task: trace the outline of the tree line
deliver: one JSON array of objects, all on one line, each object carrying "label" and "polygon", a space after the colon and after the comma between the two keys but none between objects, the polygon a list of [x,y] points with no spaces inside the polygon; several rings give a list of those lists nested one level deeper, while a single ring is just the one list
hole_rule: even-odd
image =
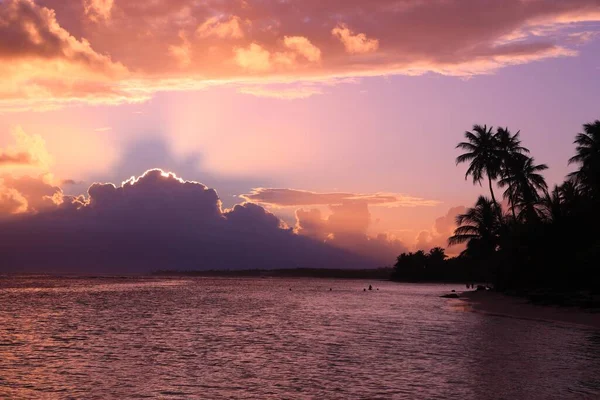
[{"label": "tree line", "polygon": [[[549,188],[542,173],[549,168],[544,164],[538,164],[521,141],[520,132],[513,133],[507,128],[494,129],[485,125],[474,125],[457,146],[463,153],[456,158],[456,164],[468,164],[465,179],[471,178],[474,184],[487,184],[491,197],[480,196],[472,207],[456,218],[457,228],[448,241],[449,246],[466,243],[466,249],[456,258],[439,260],[443,249],[435,249],[430,252],[405,253],[398,257],[392,279],[486,281],[492,283],[499,290],[540,288],[574,290],[587,289],[600,290],[600,275],[598,266],[600,261],[600,149],[600,120],[583,125],[583,131],[575,136],[575,155],[567,161],[577,169],[568,175],[562,183]],[[504,207],[500,204],[494,191],[495,185],[503,190]]]}]

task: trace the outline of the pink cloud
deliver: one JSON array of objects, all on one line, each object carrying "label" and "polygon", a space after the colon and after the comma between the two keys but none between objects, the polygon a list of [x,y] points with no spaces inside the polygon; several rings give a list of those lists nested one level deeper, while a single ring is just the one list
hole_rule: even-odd
[{"label": "pink cloud", "polygon": [[372,222],[367,202],[351,202],[343,204],[329,206],[330,215],[325,219],[319,209],[304,210],[300,209],[296,211],[296,231],[301,235],[307,236],[339,248],[348,250],[378,261],[381,266],[390,265],[397,256],[408,249],[403,243],[396,239],[385,234],[379,234],[374,237],[366,234]]},{"label": "pink cloud", "polygon": [[448,238],[453,234],[456,227],[456,218],[458,215],[466,212],[466,207],[463,206],[451,207],[446,214],[436,219],[432,228],[428,230],[424,230],[420,231],[416,238],[414,247],[419,250],[429,251],[431,248],[438,247],[446,248],[449,255],[458,255],[465,247],[462,245],[453,246],[448,248]]},{"label": "pink cloud", "polygon": [[257,84],[250,86],[243,86],[238,89],[238,92],[251,95],[258,97],[272,98],[289,100],[304,99],[312,96],[322,94],[324,93],[322,88],[314,85],[269,85],[264,85]]},{"label": "pink cloud", "polygon": [[576,56],[578,43],[595,38],[597,30],[584,23],[600,21],[600,4],[597,0],[537,1],[509,0],[493,2],[477,0],[415,1],[381,0],[316,1],[286,2],[270,0],[260,2],[172,0],[133,0],[118,2],[107,0],[88,0],[77,2],[57,0],[4,0],[0,6],[0,72],[5,78],[0,85],[0,108],[6,110],[54,107],[75,102],[114,103],[144,101],[157,91],[198,89],[207,85],[239,83],[268,84],[279,82],[321,82],[337,78],[402,74],[414,75],[429,72],[458,76],[490,73],[504,67],[558,57]]},{"label": "pink cloud", "polygon": [[341,204],[356,203],[387,206],[402,206],[406,207],[423,206],[433,206],[439,204],[439,201],[425,199],[401,194],[385,193],[375,193],[371,194],[338,192],[324,193],[293,189],[283,188],[255,188],[248,194],[239,195],[248,201],[279,207],[318,205],[336,205]]},{"label": "pink cloud", "polygon": [[0,210],[0,214],[15,214],[28,213],[32,214],[55,209],[62,204],[64,199],[62,190],[48,182],[47,176],[43,175],[34,178],[29,176],[15,177],[6,175],[0,178]]}]

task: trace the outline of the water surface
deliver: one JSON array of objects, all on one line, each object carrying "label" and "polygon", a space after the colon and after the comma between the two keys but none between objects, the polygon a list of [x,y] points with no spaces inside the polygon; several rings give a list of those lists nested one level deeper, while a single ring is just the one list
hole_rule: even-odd
[{"label": "water surface", "polygon": [[[0,277],[0,398],[77,398],[96,399],[153,398],[218,399],[230,398],[289,399],[557,399],[600,398],[600,331],[570,324],[510,318],[462,311],[458,300],[440,299],[439,295],[461,286],[396,284],[389,282],[314,279],[96,278]],[[374,291],[362,291],[372,283]]]}]

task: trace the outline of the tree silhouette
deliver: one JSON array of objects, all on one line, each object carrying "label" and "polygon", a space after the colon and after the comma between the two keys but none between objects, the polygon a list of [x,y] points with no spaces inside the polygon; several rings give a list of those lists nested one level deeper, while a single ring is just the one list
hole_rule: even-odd
[{"label": "tree silhouette", "polygon": [[456,157],[456,164],[469,162],[469,167],[465,175],[465,179],[471,176],[474,184],[479,183],[484,179],[484,175],[487,175],[490,192],[493,204],[497,204],[493,189],[492,181],[498,177],[501,171],[501,159],[499,155],[497,140],[495,136],[492,132],[492,126],[488,130],[487,125],[474,125],[471,131],[465,132],[466,141],[460,143],[455,147],[466,152]]},{"label": "tree silhouette", "polygon": [[[471,250],[476,249],[476,253],[490,253],[494,251],[498,243],[498,234],[500,227],[497,210],[500,206],[493,201],[481,195],[473,208],[469,208],[465,213],[457,216],[456,221],[458,227],[455,229],[454,234],[447,240],[450,246],[467,242],[471,246]],[[469,246],[466,251],[469,252]]]},{"label": "tree silhouette", "polygon": [[600,193],[600,119],[592,123],[584,124],[584,132],[577,134],[574,143],[576,145],[576,155],[569,159],[569,164],[579,164],[579,169],[569,175],[570,178],[575,179],[586,193],[597,198]]},{"label": "tree silhouette", "polygon": [[505,197],[512,199],[512,203],[518,206],[520,210],[518,217],[521,218],[526,217],[532,219],[537,218],[536,206],[539,202],[541,197],[540,192],[545,193],[547,190],[547,185],[544,177],[540,173],[548,168],[546,164],[535,165],[533,157],[517,157],[511,161],[511,170],[499,182],[499,187],[508,187],[504,194]]},{"label": "tree silhouette", "polygon": [[[508,128],[499,128],[494,135],[491,128],[475,125],[472,131],[465,133],[466,140],[456,146],[465,152],[456,158],[456,163],[470,163],[465,178],[472,177],[474,183],[480,183],[487,178],[492,198],[480,196],[474,206],[456,218],[457,227],[448,241],[449,246],[466,243],[466,249],[457,257],[446,259],[444,249],[435,248],[426,253],[422,251],[399,255],[393,274],[393,279],[463,281],[490,280],[497,290],[510,290],[515,294],[523,294],[534,302],[540,301],[548,303],[600,308],[600,235],[597,230],[600,225],[600,120],[584,125],[583,133],[575,135],[576,153],[568,163],[578,165],[578,170],[568,175],[566,180],[549,191],[543,173],[548,167],[544,164],[538,165],[521,142],[520,133],[512,134]],[[494,198],[493,183],[495,179],[503,190],[504,198],[510,201],[511,218],[503,214],[501,207]]]},{"label": "tree silhouette", "polygon": [[434,247],[429,251],[428,256],[428,260],[433,263],[436,264],[441,264],[448,257],[445,253],[445,249],[444,249],[440,247]]},{"label": "tree silhouette", "polygon": [[[520,131],[513,135],[512,136],[508,128],[498,128],[495,136],[498,154],[501,162],[501,169],[500,173],[503,179],[510,178],[529,152],[529,150],[521,145],[520,135]],[[508,192],[505,192],[505,199],[507,194],[510,205],[513,218],[516,219],[515,202],[514,194],[515,192],[514,188],[509,188]]]}]

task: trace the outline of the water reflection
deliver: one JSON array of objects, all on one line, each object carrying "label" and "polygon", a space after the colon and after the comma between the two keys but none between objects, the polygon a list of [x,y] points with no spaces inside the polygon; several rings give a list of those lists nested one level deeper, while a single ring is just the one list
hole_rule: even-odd
[{"label": "water reflection", "polygon": [[452,302],[437,297],[449,287],[377,283],[378,291],[362,291],[370,282],[299,279],[292,280],[272,279],[90,279],[30,277],[0,279],[0,398],[124,398],[147,397],[180,398],[362,398],[559,399],[600,397],[600,333],[591,329],[538,321],[512,319],[452,310]]}]

